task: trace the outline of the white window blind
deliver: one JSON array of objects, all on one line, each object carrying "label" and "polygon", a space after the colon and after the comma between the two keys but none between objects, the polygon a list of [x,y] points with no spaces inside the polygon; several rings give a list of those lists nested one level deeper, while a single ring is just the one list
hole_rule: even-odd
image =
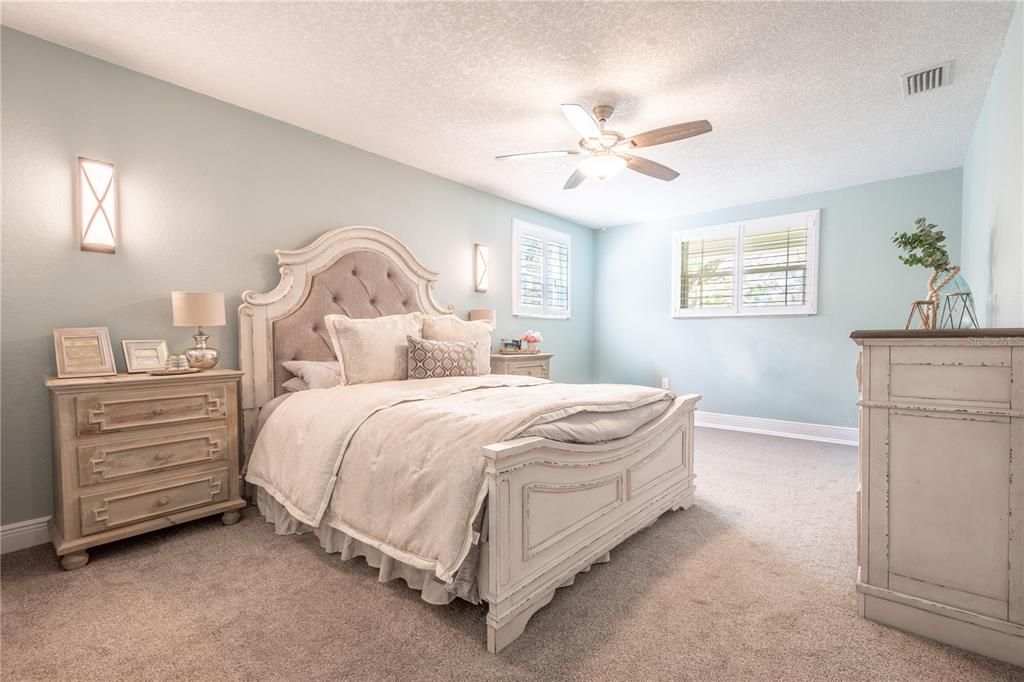
[{"label": "white window blind", "polygon": [[735,261],[735,240],[734,235],[690,240],[681,242],[681,256],[683,266],[681,273],[681,290],[679,304],[683,309],[732,309],[734,305]]},{"label": "white window blind", "polygon": [[515,269],[513,288],[513,313],[519,316],[561,318],[570,318],[570,283],[571,237],[567,234],[516,220],[513,224],[513,261]]},{"label": "white window blind", "polygon": [[816,314],[817,284],[817,240],[820,210],[806,212],[676,232],[673,241],[673,313],[676,317],[793,314]]},{"label": "white window blind", "polygon": [[742,306],[755,307],[803,306],[806,301],[807,242],[808,238],[806,226],[758,233],[746,232],[743,237],[743,269]]}]

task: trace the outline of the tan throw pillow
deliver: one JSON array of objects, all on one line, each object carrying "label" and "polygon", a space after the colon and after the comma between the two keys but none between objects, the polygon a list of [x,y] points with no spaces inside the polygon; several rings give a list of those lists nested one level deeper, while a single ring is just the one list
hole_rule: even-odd
[{"label": "tan throw pillow", "polygon": [[355,319],[339,314],[326,315],[324,319],[331,338],[332,344],[341,366],[341,374],[345,384],[354,384],[407,379],[407,337],[420,338],[422,329],[422,313],[415,313],[363,319]]},{"label": "tan throw pillow", "polygon": [[422,337],[427,340],[432,340],[454,342],[477,342],[476,369],[476,375],[486,375],[491,373],[490,361],[492,324],[488,321],[481,320],[473,321],[465,321],[453,315],[448,315],[437,317],[425,317],[423,321],[423,332]]},{"label": "tan throw pillow", "polygon": [[[282,385],[287,390],[299,390],[329,388],[341,384],[341,370],[339,362],[335,361],[326,362],[318,361],[286,361],[282,363],[283,368],[291,373],[305,385],[301,388],[290,388],[291,378]],[[293,387],[298,384],[291,383]]]},{"label": "tan throw pillow", "polygon": [[309,390],[309,386],[299,377],[295,376],[281,384],[285,392],[297,392],[307,390]]},{"label": "tan throw pillow", "polygon": [[408,379],[420,379],[465,376],[477,376],[476,368],[477,342],[452,342],[418,339],[411,336],[407,338],[408,344]]}]

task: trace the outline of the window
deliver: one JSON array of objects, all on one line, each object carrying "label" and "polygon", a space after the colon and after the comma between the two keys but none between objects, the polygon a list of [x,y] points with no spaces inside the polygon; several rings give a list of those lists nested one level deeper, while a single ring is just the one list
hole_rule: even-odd
[{"label": "window", "polygon": [[675,232],[673,236],[673,316],[680,317],[743,316],[783,314],[815,314],[817,299],[817,244],[820,210]]},{"label": "window", "polygon": [[567,234],[520,221],[513,220],[513,260],[515,277],[513,285],[513,314],[525,317],[570,318],[570,279],[571,237]]}]

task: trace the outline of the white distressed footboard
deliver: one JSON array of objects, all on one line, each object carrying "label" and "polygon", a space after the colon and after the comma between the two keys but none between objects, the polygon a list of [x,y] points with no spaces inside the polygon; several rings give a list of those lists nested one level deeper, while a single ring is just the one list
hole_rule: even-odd
[{"label": "white distressed footboard", "polygon": [[689,507],[694,500],[693,445],[693,412],[700,395],[679,396],[663,416],[626,438],[600,445],[576,445],[529,437],[485,447],[488,464],[488,540],[482,552],[479,578],[482,598],[488,602],[488,649],[495,654],[521,635],[530,616],[550,601],[555,591],[631,535],[654,522],[665,511]]}]

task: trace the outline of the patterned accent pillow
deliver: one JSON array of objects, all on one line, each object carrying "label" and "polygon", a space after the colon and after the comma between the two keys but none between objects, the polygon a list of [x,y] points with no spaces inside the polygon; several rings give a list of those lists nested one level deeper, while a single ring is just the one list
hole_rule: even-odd
[{"label": "patterned accent pillow", "polygon": [[478,342],[456,342],[425,340],[408,335],[408,379],[420,379],[477,375],[476,361]]}]

